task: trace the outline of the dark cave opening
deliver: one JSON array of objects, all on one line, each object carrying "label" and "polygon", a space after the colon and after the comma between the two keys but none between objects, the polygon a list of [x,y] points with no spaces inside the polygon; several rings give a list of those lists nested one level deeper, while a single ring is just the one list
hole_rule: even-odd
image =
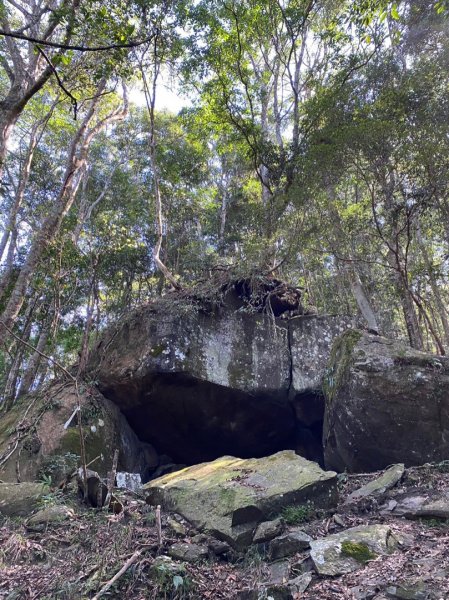
[{"label": "dark cave opening", "polygon": [[[304,457],[322,464],[322,418],[315,393],[306,394],[292,402],[285,394],[274,393],[252,394],[196,379],[181,373],[160,373],[139,381],[133,380],[102,392],[121,408],[130,425],[146,449],[148,467],[141,477],[146,480],[195,464],[210,461],[225,455],[230,455],[242,458],[257,458],[270,455],[281,450],[292,449]],[[307,407],[311,402],[315,407],[309,411],[315,416],[305,420],[298,420],[298,406]]]}]

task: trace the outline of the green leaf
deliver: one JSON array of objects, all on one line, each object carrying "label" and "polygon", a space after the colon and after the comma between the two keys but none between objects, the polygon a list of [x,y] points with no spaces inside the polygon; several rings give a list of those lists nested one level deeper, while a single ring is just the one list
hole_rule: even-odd
[{"label": "green leaf", "polygon": [[391,15],[393,19],[398,20],[399,20],[400,16],[398,10],[398,8],[396,4],[393,4],[391,10]]},{"label": "green leaf", "polygon": [[175,575],[173,578],[173,585],[175,589],[176,590],[184,584],[184,582],[183,577],[182,577],[179,575]]}]

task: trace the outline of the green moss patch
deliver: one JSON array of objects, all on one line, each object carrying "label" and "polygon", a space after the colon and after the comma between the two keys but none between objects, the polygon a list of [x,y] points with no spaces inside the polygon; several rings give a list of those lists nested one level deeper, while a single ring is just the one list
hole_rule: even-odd
[{"label": "green moss patch", "polygon": [[341,554],[345,556],[350,557],[356,560],[361,563],[365,563],[376,558],[377,555],[371,551],[367,544],[362,543],[358,542],[344,541],[341,546]]}]

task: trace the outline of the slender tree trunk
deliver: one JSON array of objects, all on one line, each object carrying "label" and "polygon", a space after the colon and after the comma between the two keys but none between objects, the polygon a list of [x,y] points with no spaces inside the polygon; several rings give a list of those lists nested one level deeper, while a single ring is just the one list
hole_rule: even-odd
[{"label": "slender tree trunk", "polygon": [[415,309],[414,303],[409,288],[409,286],[404,273],[397,263],[397,256],[390,251],[389,254],[390,263],[394,269],[393,276],[395,286],[401,305],[405,323],[410,345],[412,347],[419,350],[423,350],[424,346],[419,324]]},{"label": "slender tree trunk", "polygon": [[4,272],[0,279],[0,299],[1,301],[5,293],[8,289],[13,279],[14,269],[14,259],[15,253],[18,234],[17,227],[15,227],[11,232],[9,243],[8,251],[6,259]]},{"label": "slender tree trunk", "polygon": [[52,326],[54,318],[54,314],[52,310],[49,310],[42,326],[35,352],[31,356],[28,361],[26,368],[22,376],[19,388],[17,394],[17,398],[27,394],[32,387],[36,377],[42,357],[41,355],[45,350],[49,338],[51,334]]},{"label": "slender tree trunk", "polygon": [[174,276],[161,259],[161,251],[164,238],[164,232],[163,211],[159,177],[159,170],[156,158],[155,107],[157,83],[160,72],[161,65],[157,50],[157,46],[158,40],[156,35],[153,42],[153,55],[154,61],[151,88],[148,83],[143,66],[141,64],[141,73],[143,81],[145,98],[150,120],[150,134],[149,155],[153,178],[153,185],[156,213],[156,228],[157,240],[153,252],[153,259],[157,268],[176,290],[182,288]]},{"label": "slender tree trunk", "polygon": [[13,324],[21,309],[27,287],[46,249],[58,232],[62,221],[72,205],[80,183],[80,174],[87,160],[88,152],[92,140],[107,124],[124,118],[128,108],[126,92],[124,88],[124,108],[115,111],[100,121],[90,129],[88,128],[95,114],[105,83],[104,79],[100,84],[83,121],[72,142],[67,162],[63,183],[53,209],[43,221],[40,231],[34,236],[26,259],[21,269],[6,308],[3,312],[1,320],[9,327]]},{"label": "slender tree trunk", "polygon": [[[21,367],[24,359],[25,347],[23,344],[18,344],[14,353],[14,357],[8,375],[3,396],[3,405],[5,410],[7,410],[13,406],[16,396],[17,384],[19,377]],[[25,312],[25,322],[20,336],[23,341],[28,342],[31,335],[34,315],[40,305],[40,303],[37,297],[37,292],[29,300],[27,308]]]},{"label": "slender tree trunk", "polygon": [[[34,125],[31,131],[29,144],[22,168],[19,177],[19,181],[17,189],[4,232],[0,240],[0,261],[3,256],[6,247],[11,233],[16,226],[17,216],[23,201],[26,187],[27,187],[31,171],[31,167],[34,154],[39,138],[38,131],[43,122],[40,122]],[[44,120],[44,123],[47,123],[53,108]]]},{"label": "slender tree trunk", "polygon": [[379,333],[380,333],[380,330],[375,313],[369,300],[366,294],[358,273],[355,268],[352,267],[348,269],[348,275],[353,295],[362,316],[366,322],[368,328]]},{"label": "slender tree trunk", "polygon": [[445,345],[449,348],[449,331],[448,310],[445,303],[442,298],[438,284],[436,280],[432,263],[428,253],[426,245],[422,237],[420,227],[418,227],[417,234],[418,243],[426,266],[429,281],[436,306],[438,310],[438,314],[443,328],[445,341]]}]

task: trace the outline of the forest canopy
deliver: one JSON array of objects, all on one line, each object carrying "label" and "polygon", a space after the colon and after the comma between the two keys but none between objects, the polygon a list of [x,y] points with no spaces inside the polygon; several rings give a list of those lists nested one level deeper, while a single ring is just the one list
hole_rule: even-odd
[{"label": "forest canopy", "polygon": [[[305,309],[323,314],[359,314],[368,329],[406,340],[414,348],[445,354],[449,347],[449,57],[448,8],[445,1],[321,0],[198,0],[194,1],[0,0],[0,405],[6,407],[53,376],[56,362],[67,367],[77,362],[81,370],[98,332],[120,315],[173,289],[192,290],[225,273],[234,279],[274,277],[302,290]],[[176,113],[164,99],[170,85],[180,97],[183,108]]]}]

